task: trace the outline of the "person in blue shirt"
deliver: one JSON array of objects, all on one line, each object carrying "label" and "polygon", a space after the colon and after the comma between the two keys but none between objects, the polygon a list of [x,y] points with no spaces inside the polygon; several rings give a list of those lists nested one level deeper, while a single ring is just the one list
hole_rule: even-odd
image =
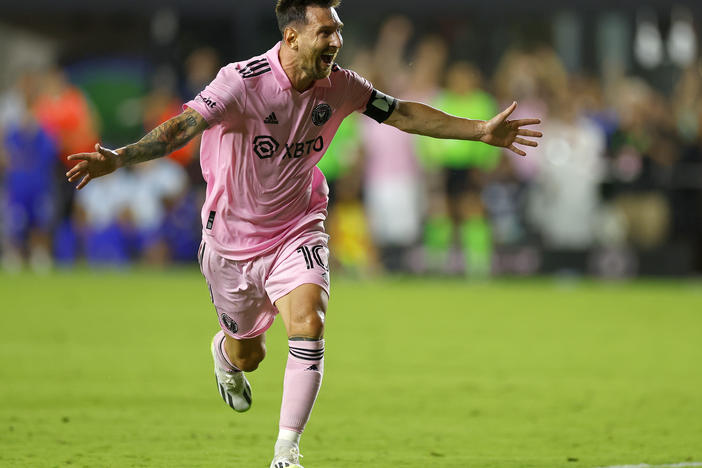
[{"label": "person in blue shirt", "polygon": [[[8,122],[0,132],[3,157],[3,163],[1,193],[3,216],[3,262],[6,268],[18,268],[25,259],[29,260],[32,268],[42,270],[51,266],[51,230],[54,214],[53,180],[56,172],[57,161],[56,145],[48,134],[35,119],[30,112],[26,113],[16,121]],[[31,86],[21,86],[20,91],[27,105],[27,109],[31,109],[32,91]]]}]

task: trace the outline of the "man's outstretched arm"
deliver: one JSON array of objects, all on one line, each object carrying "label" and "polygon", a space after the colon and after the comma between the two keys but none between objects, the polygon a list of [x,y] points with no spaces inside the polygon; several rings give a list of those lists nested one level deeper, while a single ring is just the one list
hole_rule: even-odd
[{"label": "man's outstretched arm", "polygon": [[524,151],[516,147],[514,143],[534,147],[538,146],[537,142],[523,137],[529,137],[538,138],[542,136],[541,132],[525,129],[521,127],[540,123],[540,119],[506,120],[516,107],[516,102],[499,114],[488,121],[474,120],[452,116],[430,106],[416,102],[398,100],[394,110],[384,123],[395,127],[406,132],[428,136],[436,138],[480,141],[495,146],[505,147],[522,156],[527,155]]},{"label": "man's outstretched arm", "polygon": [[193,109],[188,108],[179,115],[158,126],[137,142],[115,150],[108,149],[96,144],[96,152],[75,154],[68,157],[69,160],[81,161],[65,174],[70,182],[80,180],[77,186],[79,190],[89,183],[92,179],[106,175],[123,166],[128,166],[162,157],[184,146],[193,138],[203,132],[208,126],[203,117]]}]

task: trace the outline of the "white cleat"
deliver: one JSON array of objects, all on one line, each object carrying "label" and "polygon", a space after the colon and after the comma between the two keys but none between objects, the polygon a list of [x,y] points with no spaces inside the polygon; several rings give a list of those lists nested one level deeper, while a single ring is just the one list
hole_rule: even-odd
[{"label": "white cleat", "polygon": [[211,349],[214,361],[214,371],[219,392],[224,401],[233,409],[238,412],[244,412],[250,409],[252,402],[252,398],[251,387],[243,372],[232,372],[218,367],[217,363],[214,338],[213,338]]},{"label": "white cleat", "polygon": [[299,460],[302,456],[299,452],[298,446],[291,446],[293,447],[286,448],[279,451],[276,451],[276,455],[271,463],[270,468],[303,468]]}]

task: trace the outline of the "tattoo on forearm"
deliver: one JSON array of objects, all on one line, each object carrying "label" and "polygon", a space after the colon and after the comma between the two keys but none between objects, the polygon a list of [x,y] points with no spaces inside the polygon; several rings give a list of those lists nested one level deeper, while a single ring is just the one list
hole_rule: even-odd
[{"label": "tattoo on forearm", "polygon": [[184,113],[167,121],[155,128],[140,140],[136,143],[125,147],[121,157],[123,164],[127,166],[154,159],[164,156],[182,147],[187,143],[203,129],[198,127],[198,120],[190,113],[184,112]]}]

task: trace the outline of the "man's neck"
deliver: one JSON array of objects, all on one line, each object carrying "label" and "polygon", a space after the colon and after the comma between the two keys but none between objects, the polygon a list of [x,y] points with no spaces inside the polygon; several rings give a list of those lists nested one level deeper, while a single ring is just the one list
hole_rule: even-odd
[{"label": "man's neck", "polygon": [[313,86],[315,80],[304,73],[300,68],[297,62],[297,53],[284,44],[286,43],[282,43],[279,52],[279,60],[284,71],[294,88],[299,92],[303,92]]}]

